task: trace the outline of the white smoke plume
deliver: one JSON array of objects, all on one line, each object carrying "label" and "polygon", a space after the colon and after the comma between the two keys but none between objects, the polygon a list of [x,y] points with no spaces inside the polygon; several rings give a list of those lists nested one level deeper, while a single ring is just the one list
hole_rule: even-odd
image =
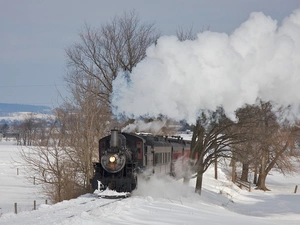
[{"label": "white smoke plume", "polygon": [[161,129],[166,125],[166,119],[162,119],[164,120],[158,120],[150,122],[147,123],[141,120],[137,120],[133,123],[128,125],[122,129],[122,132],[128,132],[126,133],[135,132],[148,132],[154,134],[160,134]]},{"label": "white smoke plume", "polygon": [[282,106],[299,105],[300,99],[300,9],[297,9],[278,26],[278,22],[260,12],[255,12],[231,34],[220,33],[208,31],[197,34],[197,40],[180,42],[175,36],[163,36],[153,45],[147,49],[147,57],[137,65],[131,74],[128,82],[128,77],[119,75],[113,84],[113,95],[112,102],[118,113],[124,113],[129,116],[153,116],[164,115],[177,120],[185,119],[189,122],[194,123],[200,110],[207,109],[214,110],[219,106],[223,106],[227,115],[233,117],[234,111],[245,104],[254,104],[258,98],[264,101],[272,101]]}]

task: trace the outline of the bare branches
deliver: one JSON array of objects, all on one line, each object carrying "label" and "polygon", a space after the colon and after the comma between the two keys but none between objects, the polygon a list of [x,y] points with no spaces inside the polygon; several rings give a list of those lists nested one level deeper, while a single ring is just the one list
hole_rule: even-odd
[{"label": "bare branches", "polygon": [[[191,157],[197,159],[196,170],[198,174],[196,188],[196,192],[201,193],[202,175],[213,162],[217,168],[217,160],[220,158],[231,158],[234,165],[236,160],[243,164],[242,179],[247,182],[249,169],[253,168],[256,174],[259,170],[258,182],[254,181],[260,190],[268,190],[265,183],[266,178],[271,169],[276,168],[282,171],[283,174],[295,171],[291,159],[296,153],[293,149],[296,137],[299,132],[299,127],[286,124],[278,124],[277,117],[278,113],[274,113],[271,102],[264,102],[260,101],[257,105],[246,106],[236,112],[238,122],[230,121],[225,115],[221,107],[214,112],[204,113],[199,117],[195,126],[191,146],[192,153]],[[233,171],[233,180],[235,180],[235,171]]]},{"label": "bare branches", "polygon": [[193,26],[191,26],[191,27],[187,29],[183,29],[182,27],[178,27],[178,29],[176,31],[176,35],[179,41],[191,40],[195,40],[197,37],[197,33],[199,32],[203,32],[204,30],[208,30],[209,30],[209,26],[205,29],[204,28],[203,26],[202,29],[197,31],[196,33]]},{"label": "bare branches", "polygon": [[66,50],[69,72],[66,80],[70,85],[81,86],[81,89],[87,90],[86,81],[93,82],[93,87],[90,91],[94,94],[104,103],[108,105],[110,104],[110,95],[112,92],[112,82],[116,77],[119,71],[127,71],[131,72],[138,62],[140,62],[145,56],[147,47],[154,43],[158,36],[155,31],[153,23],[141,23],[139,18],[135,11],[132,11],[128,13],[124,13],[122,17],[114,17],[111,22],[104,25],[98,29],[92,28],[86,24],[80,34],[81,42],[73,45]]},{"label": "bare branches", "polygon": [[181,27],[178,27],[177,32],[176,30],[176,35],[179,41],[191,40],[195,40],[197,37],[194,31],[193,26],[192,25],[189,29],[185,30]]},{"label": "bare branches", "polygon": [[293,167],[291,165],[291,155],[288,153],[293,141],[295,130],[291,125],[285,124],[279,124],[277,120],[278,119],[272,108],[272,104],[269,102],[264,102],[260,101],[258,105],[254,106],[247,106],[237,112],[239,120],[239,125],[240,129],[244,130],[246,134],[246,142],[236,146],[235,155],[237,160],[245,164],[251,165],[255,172],[259,171],[258,181],[254,180],[258,187],[256,188],[263,190],[268,190],[265,183],[266,178],[269,172],[275,167],[284,173],[293,171]]},{"label": "bare branches", "polygon": [[215,112],[211,112],[203,113],[198,119],[195,126],[192,139],[191,146],[191,157],[196,159],[197,182],[195,188],[195,192],[201,193],[202,185],[202,179],[204,173],[213,162],[217,162],[218,158],[223,157],[231,157],[231,145],[232,145],[241,141],[238,134],[234,128],[237,125],[226,117],[222,108],[218,108]]},{"label": "bare branches", "polygon": [[54,122],[47,130],[47,146],[38,146],[23,148],[20,150],[20,154],[29,174],[35,177],[36,182],[42,186],[46,195],[48,195],[52,202],[56,202],[60,201],[74,197],[74,180],[72,183],[70,178],[75,176],[76,172],[77,171],[73,170],[68,159],[62,150],[58,145],[58,137],[54,138],[57,133],[56,126]]}]

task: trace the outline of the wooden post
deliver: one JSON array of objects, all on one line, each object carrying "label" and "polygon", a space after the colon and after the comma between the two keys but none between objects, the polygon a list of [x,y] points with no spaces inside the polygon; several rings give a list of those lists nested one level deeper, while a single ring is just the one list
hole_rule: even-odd
[{"label": "wooden post", "polygon": [[19,168],[17,168],[17,175],[19,175]]},{"label": "wooden post", "polygon": [[14,206],[15,214],[17,214],[17,203],[14,203]]},{"label": "wooden post", "polygon": [[35,177],[33,177],[33,183],[35,186]]},{"label": "wooden post", "polygon": [[45,204],[47,204],[47,198],[45,201]]},{"label": "wooden post", "polygon": [[294,193],[297,193],[298,184],[297,186],[296,184],[294,191]]},{"label": "wooden post", "polygon": [[34,200],[34,210],[36,210],[36,200]]}]

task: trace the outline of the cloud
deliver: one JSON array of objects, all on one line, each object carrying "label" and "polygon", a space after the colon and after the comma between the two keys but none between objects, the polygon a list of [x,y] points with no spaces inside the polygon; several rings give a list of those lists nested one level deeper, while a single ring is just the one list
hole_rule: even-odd
[{"label": "cloud", "polygon": [[245,104],[253,104],[258,97],[265,101],[273,101],[283,106],[299,104],[300,94],[299,90],[300,82],[300,9],[294,11],[291,15],[283,20],[282,25],[278,27],[277,21],[261,13],[255,12],[230,35],[208,31],[197,34],[197,40],[180,42],[175,36],[163,36],[153,45],[147,49],[147,57],[139,63],[130,75],[130,83],[125,76],[119,75],[113,84],[114,91],[112,101],[117,113],[122,112],[130,116],[136,117],[144,115],[157,116],[162,114],[175,119],[185,119],[190,122],[194,122],[200,110],[207,109],[215,110],[217,106],[223,106],[228,116],[233,116],[234,111]]}]

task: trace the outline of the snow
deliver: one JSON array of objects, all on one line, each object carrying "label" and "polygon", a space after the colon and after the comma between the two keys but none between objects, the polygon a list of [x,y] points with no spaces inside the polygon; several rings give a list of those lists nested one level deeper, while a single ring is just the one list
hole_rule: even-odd
[{"label": "snow", "polygon": [[[114,190],[111,190],[107,189],[103,191],[95,190],[94,194],[98,196],[98,197],[107,198],[116,198],[127,197],[131,195],[131,193],[129,192],[118,192]],[[98,187],[100,187],[101,183],[101,182],[98,181]]]},{"label": "snow", "polygon": [[13,112],[15,113],[10,113],[10,115],[6,116],[1,116],[0,118],[1,120],[12,121],[21,121],[26,119],[29,118],[33,117],[37,119],[44,119],[55,118],[54,115],[48,114],[39,113],[27,112]]},{"label": "snow", "polygon": [[[39,191],[39,186],[27,181],[23,168],[15,161],[19,161],[18,151],[20,147],[11,142],[0,142],[0,225],[20,224],[24,225],[39,224],[61,224],[65,225],[84,224],[109,224],[113,225],[120,224],[141,224],[148,225],[156,224],[160,225],[175,224],[221,224],[225,225],[240,224],[246,225],[259,224],[300,224],[300,192],[294,194],[295,185],[300,185],[300,175],[285,177],[276,171],[272,171],[267,180],[267,185],[272,191],[264,192],[253,189],[250,193],[244,189],[240,189],[229,181],[226,175],[230,172],[225,164],[218,172],[219,179],[215,181],[213,169],[209,169],[204,176],[204,186],[201,197],[194,193],[195,179],[191,180],[189,185],[183,185],[182,180],[175,180],[170,177],[152,177],[147,181],[139,179],[138,189],[133,192],[131,197],[120,199],[114,199],[98,198],[97,193],[83,195],[78,198],[54,204],[45,204],[45,197]],[[13,203],[18,202],[18,214],[14,213]],[[37,200],[37,210],[33,210],[33,200]],[[19,175],[16,175],[16,167],[20,167]],[[112,194],[111,190],[105,193]]]},{"label": "snow", "polygon": [[34,205],[34,201],[35,199],[37,204],[44,203],[46,199],[40,192],[39,186],[33,184],[34,182],[33,177],[27,179],[27,175],[24,168],[21,164],[18,154],[20,146],[17,146],[15,141],[10,142],[3,139],[2,142],[0,140],[0,215],[4,213],[10,212],[14,211],[14,203],[18,204],[18,211],[31,210]]}]

